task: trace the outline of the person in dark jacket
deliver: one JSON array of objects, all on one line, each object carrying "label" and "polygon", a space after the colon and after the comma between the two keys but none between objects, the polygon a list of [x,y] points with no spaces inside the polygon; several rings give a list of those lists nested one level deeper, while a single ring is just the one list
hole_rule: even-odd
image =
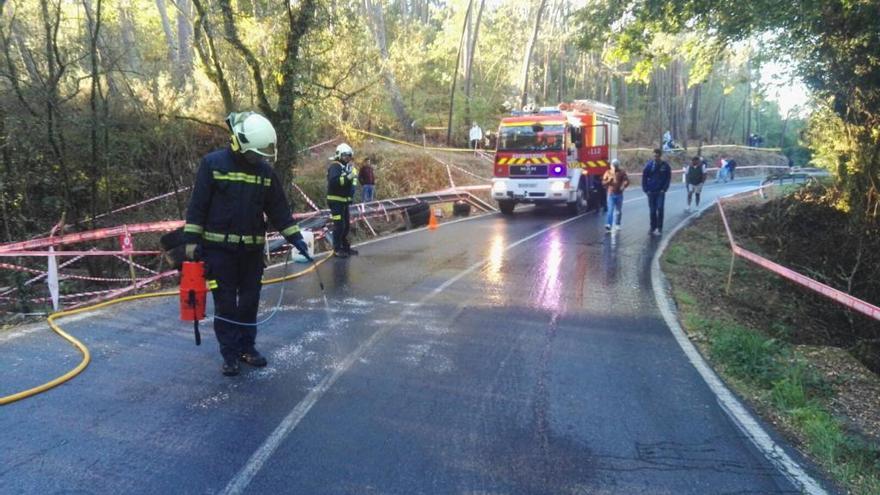
[{"label": "person in dark jacket", "polygon": [[731,181],[733,181],[735,177],[735,172],[737,165],[735,159],[731,158],[728,161],[727,165],[728,169],[728,176]]},{"label": "person in dark jacket", "polygon": [[685,170],[685,182],[687,190],[687,203],[686,212],[690,212],[692,200],[694,196],[696,200],[695,205],[697,209],[699,208],[702,189],[706,179],[706,166],[704,161],[699,156],[694,156],[690,164]]},{"label": "person in dark jacket", "polygon": [[360,170],[358,175],[358,179],[361,186],[361,202],[366,203],[373,201],[375,190],[375,177],[371,159],[367,158]]},{"label": "person in dark jacket", "polygon": [[333,248],[335,256],[342,258],[358,254],[356,250],[352,249],[347,238],[350,228],[350,215],[349,206],[353,199],[355,189],[358,183],[358,171],[352,163],[353,151],[349,144],[343,143],[336,147],[336,153],[328,167],[327,178],[327,201],[334,227],[332,235]]},{"label": "person in dark jacket", "polygon": [[214,330],[224,362],[221,370],[225,376],[234,376],[240,372],[239,361],[258,367],[266,366],[267,360],[254,348],[257,330],[255,325],[260,296],[266,226],[264,214],[285,239],[308,258],[307,247],[294,220],[281,183],[266,158],[275,158],[276,133],[270,122],[263,116],[253,112],[231,113],[225,120],[231,132],[231,146],[210,153],[201,159],[186,216],[184,234],[186,259],[205,261],[209,287],[212,291],[215,305]]},{"label": "person in dark jacket", "polygon": [[650,233],[653,235],[662,235],[664,212],[665,194],[669,187],[671,179],[671,169],[668,163],[662,160],[662,151],[659,149],[654,149],[654,158],[648,161],[643,170],[642,181],[642,188],[648,199],[650,215]]}]

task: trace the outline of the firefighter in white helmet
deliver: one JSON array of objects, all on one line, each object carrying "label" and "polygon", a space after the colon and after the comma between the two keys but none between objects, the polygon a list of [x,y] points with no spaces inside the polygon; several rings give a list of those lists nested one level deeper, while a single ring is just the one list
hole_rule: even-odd
[{"label": "firefighter in white helmet", "polygon": [[353,199],[358,180],[358,172],[353,163],[353,150],[348,144],[342,143],[337,146],[335,154],[331,159],[327,174],[327,201],[334,227],[332,236],[334,255],[343,258],[358,254],[356,250],[351,248],[347,237],[350,229],[350,221],[349,206]]},{"label": "firefighter in white helmet", "polygon": [[[256,321],[264,264],[263,257],[266,229],[265,216],[285,239],[308,258],[307,247],[294,220],[280,180],[267,160],[276,158],[276,132],[269,120],[256,112],[230,113],[226,120],[231,134],[231,146],[210,153],[201,160],[187,212],[184,230],[187,258],[191,260],[203,259],[206,263],[208,283],[214,298],[216,315],[227,320],[251,324]],[[224,362],[222,369],[223,375],[232,376],[239,374],[239,361],[258,367],[266,366],[267,360],[255,349],[256,327],[215,319],[214,328]]]}]

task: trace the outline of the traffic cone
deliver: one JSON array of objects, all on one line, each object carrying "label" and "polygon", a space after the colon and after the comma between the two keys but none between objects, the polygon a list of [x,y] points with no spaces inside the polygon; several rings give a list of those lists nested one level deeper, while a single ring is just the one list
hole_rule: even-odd
[{"label": "traffic cone", "polygon": [[435,214],[433,210],[430,212],[428,225],[428,229],[431,230],[436,230],[438,227],[438,222]]}]

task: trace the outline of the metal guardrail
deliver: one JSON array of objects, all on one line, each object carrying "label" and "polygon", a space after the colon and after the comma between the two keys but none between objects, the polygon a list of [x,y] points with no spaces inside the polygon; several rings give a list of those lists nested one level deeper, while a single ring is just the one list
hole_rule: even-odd
[{"label": "metal guardrail", "polygon": [[796,169],[788,169],[769,174],[764,180],[762,184],[776,183],[781,185],[789,181],[793,184],[798,183],[805,183],[814,180],[818,177],[828,177],[831,175],[827,170],[812,168],[798,168]]},{"label": "metal guardrail", "polygon": [[[66,261],[58,263],[54,269],[58,280],[77,281],[90,284],[76,292],[60,294],[60,300],[66,309],[117,297],[176,275],[176,270],[162,271],[161,266],[156,270],[135,262],[133,258],[158,255],[160,251],[129,250],[109,250],[107,242],[114,242],[121,235],[157,234],[181,228],[184,222],[179,220],[123,225],[95,230],[56,235],[0,245],[0,261],[16,259],[21,261],[11,263],[0,262],[0,270],[21,274],[28,277],[11,286],[0,288],[0,306],[23,301],[40,304],[51,301],[45,285],[51,270],[42,260],[49,259],[51,267],[57,257],[71,258]],[[482,211],[495,211],[493,206],[476,196],[473,192],[490,189],[489,184],[455,188],[404,197],[350,205],[352,222],[364,222],[373,235],[378,235],[370,223],[371,219],[383,217],[391,221],[391,215],[403,212],[419,204],[436,204],[463,201]],[[85,275],[80,261],[93,256],[103,256],[109,260],[117,259],[131,268],[130,277]],[[317,239],[323,238],[332,223],[328,209],[294,215],[301,228],[313,230]],[[268,237],[269,248],[276,251],[287,242],[277,233]],[[103,247],[102,251],[87,245],[73,252],[68,246],[94,243]],[[19,291],[26,288],[28,292],[41,286],[37,292],[26,295]],[[27,267],[22,260],[31,259]]]},{"label": "metal guardrail", "polygon": [[[381,200],[365,203],[357,203],[350,205],[351,222],[363,221],[374,235],[376,234],[368,220],[376,218],[383,218],[390,219],[390,215],[405,211],[411,207],[426,203],[430,205],[462,201],[467,203],[485,212],[496,211],[494,207],[485,201],[474,195],[471,191],[488,190],[492,187],[487,185],[467,186],[398,198]],[[323,209],[312,213],[294,215],[299,219],[300,228],[314,231],[317,239],[323,237],[332,224],[330,209]],[[269,241],[269,248],[273,251],[283,246],[285,241],[281,239],[274,239]]]}]

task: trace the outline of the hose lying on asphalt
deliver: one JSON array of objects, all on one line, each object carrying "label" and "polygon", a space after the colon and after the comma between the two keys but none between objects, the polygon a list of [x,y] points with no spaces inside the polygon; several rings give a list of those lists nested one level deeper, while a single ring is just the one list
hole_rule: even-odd
[{"label": "hose lying on asphalt", "polygon": [[[82,354],[82,359],[78,365],[64,374],[41,385],[6,396],[0,397],[0,405],[6,405],[39,394],[66,382],[72,379],[84,370],[90,362],[91,358],[88,348],[78,340],[66,332],[55,321],[59,319],[129,301],[150,298],[178,296],[180,291],[173,290],[127,296],[120,298],[95,304],[90,306],[64,311],[59,311],[48,316],[47,322],[52,330],[61,337],[66,340]],[[268,285],[295,279],[316,270],[319,265],[327,261],[331,256],[327,256],[314,262],[308,268],[289,275],[263,280],[263,285]],[[277,306],[272,314],[277,311]],[[323,292],[323,281],[321,287]]]}]

